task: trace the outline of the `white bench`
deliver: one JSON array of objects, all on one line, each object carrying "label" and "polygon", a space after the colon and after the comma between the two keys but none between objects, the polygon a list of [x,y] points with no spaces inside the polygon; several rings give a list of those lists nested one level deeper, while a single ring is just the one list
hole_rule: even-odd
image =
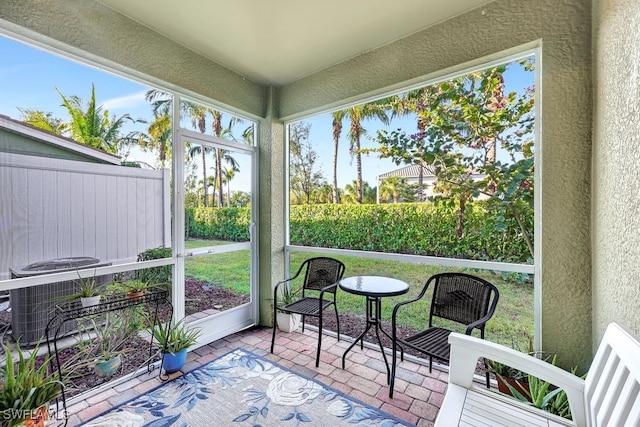
[{"label": "white bench", "polygon": [[[501,426],[528,427],[532,426],[617,427],[640,427],[640,342],[629,331],[612,322],[607,328],[585,380],[539,359],[503,346],[473,337],[456,333],[450,336],[451,351],[449,383],[443,403],[435,423],[435,427],[474,426],[492,427]],[[473,383],[475,367],[480,356],[514,367],[555,385],[566,391],[574,421],[558,417]]]}]

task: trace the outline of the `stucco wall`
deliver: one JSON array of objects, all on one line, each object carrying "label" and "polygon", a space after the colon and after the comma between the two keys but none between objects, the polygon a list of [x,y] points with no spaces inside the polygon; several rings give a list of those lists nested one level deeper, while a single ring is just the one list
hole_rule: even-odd
[{"label": "stucco wall", "polygon": [[607,324],[612,321],[619,322],[640,334],[640,221],[640,6],[637,0],[594,0],[594,7],[594,71],[595,91],[593,169],[593,275],[594,337],[597,344]]},{"label": "stucco wall", "polygon": [[[261,137],[268,139],[269,154],[261,150],[262,177],[261,188],[269,188],[271,217],[265,218],[271,234],[261,232],[261,254],[261,267],[276,269],[281,263],[278,258],[269,259],[282,242],[281,217],[273,212],[284,200],[279,188],[284,168],[277,170],[283,147],[282,128],[278,118],[292,117],[333,106],[463,68],[532,46],[542,46],[540,106],[541,148],[537,153],[542,179],[536,183],[541,196],[538,241],[541,254],[538,263],[541,273],[538,278],[541,285],[542,342],[545,349],[558,352],[564,365],[588,361],[591,355],[590,175],[591,153],[591,7],[590,0],[498,0],[486,6],[298,81],[278,91],[279,100],[266,102],[266,90],[95,3],[78,0],[3,0],[0,4],[0,19],[5,20],[4,27],[15,25],[18,31],[33,31],[51,38],[49,45],[86,51],[107,61],[203,95],[260,117],[267,117],[267,108],[273,108],[273,120],[262,120]],[[266,248],[265,237],[271,242]]]},{"label": "stucco wall", "polygon": [[542,249],[539,261],[541,287],[542,345],[544,349],[558,352],[561,364],[565,366],[579,363],[584,367],[591,359],[590,175],[592,102],[591,71],[591,6],[589,0],[498,0],[483,7],[298,81],[282,89],[280,108],[283,117],[294,117],[360,98],[377,94],[493,59],[536,45],[541,46],[541,91],[537,101],[542,105],[540,123],[541,149],[537,153],[541,167],[536,184],[541,192],[541,232],[536,238]]}]

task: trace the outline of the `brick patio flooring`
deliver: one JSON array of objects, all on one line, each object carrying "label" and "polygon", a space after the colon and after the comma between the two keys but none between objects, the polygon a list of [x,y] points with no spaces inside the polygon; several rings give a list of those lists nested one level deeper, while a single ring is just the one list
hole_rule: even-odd
[{"label": "brick patio flooring", "polygon": [[[331,387],[416,425],[421,427],[432,426],[442,401],[448,377],[447,373],[434,368],[430,375],[427,365],[406,360],[399,365],[393,400],[388,397],[388,387],[386,383],[386,371],[380,351],[356,346],[348,353],[345,370],[341,369],[341,356],[352,341],[343,340],[339,341],[324,334],[323,339],[320,367],[315,368],[315,356],[318,332],[306,330],[304,334],[298,332],[289,334],[277,332],[274,354],[270,354],[271,329],[259,327],[242,331],[190,352],[183,373],[191,370],[239,347],[265,357],[303,375],[313,378]],[[155,371],[135,378],[81,401],[71,400],[68,407],[69,417],[68,426],[73,426],[161,384]],[[183,374],[179,371],[174,377]]]}]

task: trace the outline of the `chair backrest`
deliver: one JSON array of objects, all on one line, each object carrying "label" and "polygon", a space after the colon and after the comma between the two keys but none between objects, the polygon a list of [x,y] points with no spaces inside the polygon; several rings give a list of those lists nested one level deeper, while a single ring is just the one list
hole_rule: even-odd
[{"label": "chair backrest", "polygon": [[615,323],[611,323],[608,327],[599,346],[585,380],[585,403],[590,427],[605,427],[640,426],[640,343],[632,333]]},{"label": "chair backrest", "polygon": [[[470,324],[488,315],[493,315],[499,295],[497,288],[491,283],[481,278],[472,275],[461,273],[443,273],[432,276],[426,285],[434,284],[429,323],[432,327],[433,316],[451,320],[466,325]],[[484,324],[477,326],[484,333]]]},{"label": "chair backrest", "polygon": [[[320,290],[339,281],[342,277],[345,270],[345,266],[341,261],[327,257],[314,257],[306,260],[303,264],[307,265],[303,286],[303,290]],[[336,287],[328,291],[332,293],[335,293],[337,287]]]}]

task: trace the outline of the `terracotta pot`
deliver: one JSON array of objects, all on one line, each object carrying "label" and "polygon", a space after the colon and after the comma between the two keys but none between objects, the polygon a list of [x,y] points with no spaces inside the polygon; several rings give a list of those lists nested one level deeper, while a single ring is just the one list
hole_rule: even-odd
[{"label": "terracotta pot", "polygon": [[496,375],[498,390],[502,393],[513,397],[511,390],[507,385],[508,384],[521,394],[526,397],[529,402],[531,401],[528,382],[524,380],[518,380],[508,377],[504,377],[500,375]]},{"label": "terracotta pot", "polygon": [[131,299],[139,299],[144,295],[144,291],[138,291],[136,292],[132,291],[128,291],[127,294],[128,298]]},{"label": "terracotta pot", "polygon": [[45,427],[47,419],[49,421],[49,404],[46,404],[34,410],[31,416],[20,424],[19,423],[20,427]]}]

